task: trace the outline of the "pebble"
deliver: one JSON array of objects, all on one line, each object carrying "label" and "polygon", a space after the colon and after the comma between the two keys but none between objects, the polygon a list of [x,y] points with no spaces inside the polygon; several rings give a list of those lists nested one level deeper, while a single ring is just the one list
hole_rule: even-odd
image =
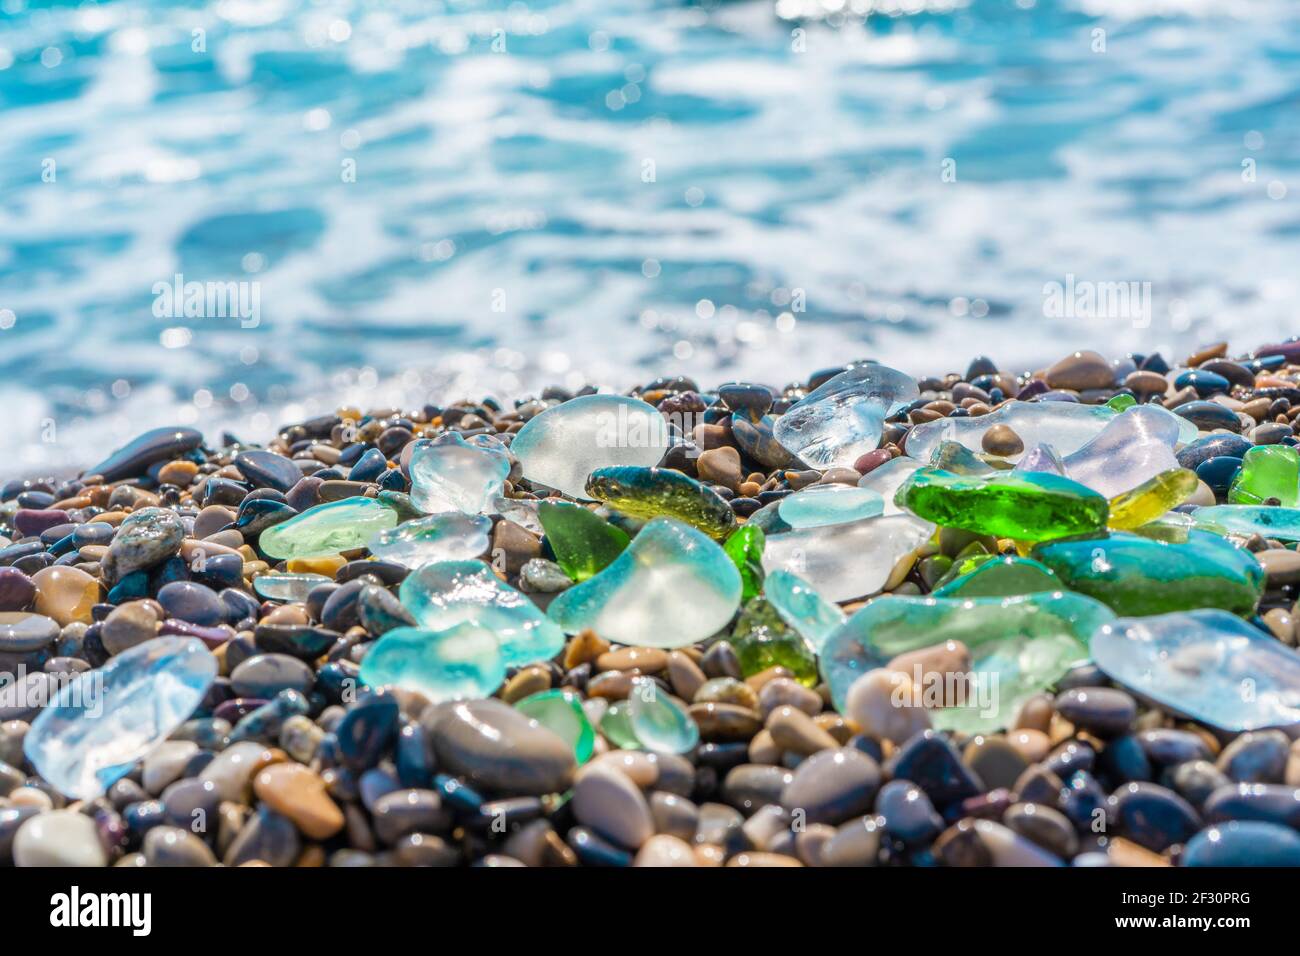
[{"label": "pebble", "polygon": [[918,703],[922,695],[913,692],[912,682],[906,675],[881,669],[867,672],[850,687],[845,703],[846,715],[858,724],[863,733],[878,739],[901,743],[910,739],[931,726],[928,711]]},{"label": "pebble", "polygon": [[108,863],[108,856],[102,845],[93,818],[72,810],[60,810],[38,814],[27,819],[19,827],[13,838],[12,849],[14,864],[19,867],[105,867]]},{"label": "pebble", "polygon": [[648,804],[638,787],[625,775],[606,765],[598,765],[587,768],[578,776],[573,791],[573,812],[579,822],[619,845],[634,850],[640,848],[654,833],[654,821]]},{"label": "pebble", "polygon": [[327,793],[326,784],[315,771],[298,763],[282,762],[270,766],[258,773],[253,782],[253,788],[258,799],[293,822],[306,837],[317,840],[327,839],[342,830],[345,822],[343,813]]},{"label": "pebble", "polygon": [[564,791],[572,779],[576,765],[573,750],[564,739],[537,724],[502,702],[488,699],[435,707],[421,718],[433,741],[439,764],[467,778],[471,783],[510,794],[546,794]]},{"label": "pebble", "polygon": [[851,747],[824,750],[805,760],[795,769],[793,777],[781,792],[780,802],[783,807],[810,823],[836,824],[871,810],[882,777],[880,768],[872,758]]},{"label": "pebble", "polygon": [[61,627],[75,622],[90,623],[92,609],[100,598],[100,586],[97,579],[79,568],[64,566],[44,567],[31,576],[36,589],[36,596],[32,606],[35,612],[53,620]]}]

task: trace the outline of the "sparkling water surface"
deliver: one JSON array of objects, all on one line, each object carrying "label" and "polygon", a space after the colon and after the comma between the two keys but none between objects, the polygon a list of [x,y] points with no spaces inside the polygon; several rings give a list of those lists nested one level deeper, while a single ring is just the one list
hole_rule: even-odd
[{"label": "sparkling water surface", "polygon": [[[0,393],[9,417],[0,439],[2,475],[87,465],[147,426],[190,423],[262,441],[280,424],[351,401],[366,407],[521,394],[546,383],[626,385],[678,371],[710,384],[742,378],[782,383],[854,357],[877,357],[913,375],[961,367],[976,350],[1015,370],[1040,366],[1075,346],[1184,353],[1197,343],[1227,337],[1242,349],[1294,332],[1300,246],[1300,4],[1278,0],[1002,0],[879,2],[864,20],[865,0],[753,0],[706,5],[658,0],[383,0],[50,3],[7,0],[0,9]],[[1149,281],[1149,308],[1099,318],[1045,315],[1047,284]],[[178,273],[188,282],[244,282],[248,317],[187,317],[162,298]]]}]

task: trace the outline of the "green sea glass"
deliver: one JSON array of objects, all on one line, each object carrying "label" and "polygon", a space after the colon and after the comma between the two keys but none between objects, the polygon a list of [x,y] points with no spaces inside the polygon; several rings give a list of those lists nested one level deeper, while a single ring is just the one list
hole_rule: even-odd
[{"label": "green sea glass", "polygon": [[741,576],[742,586],[742,602],[747,601],[759,593],[763,589],[764,575],[762,560],[766,536],[758,526],[746,525],[739,528],[729,536],[723,545],[723,549],[735,564]]},{"label": "green sea glass", "polygon": [[410,627],[399,627],[388,631],[370,647],[362,660],[360,678],[370,687],[390,686],[418,692],[434,703],[462,699],[477,699],[490,696],[505,680],[506,668],[499,643],[492,633],[472,623],[462,622],[441,631]]},{"label": "green sea glass", "polygon": [[570,743],[573,748],[577,764],[582,765],[590,759],[593,753],[595,741],[595,732],[584,710],[581,698],[574,692],[561,689],[553,689],[530,695],[517,702],[515,706],[518,710]]},{"label": "green sea glass", "polygon": [[628,700],[624,700],[610,704],[600,721],[600,731],[606,739],[620,749],[640,749],[642,745],[631,726]]},{"label": "green sea glass", "polygon": [[629,723],[634,734],[646,750],[662,753],[683,754],[694,748],[700,741],[699,728],[694,719],[652,680],[643,678],[635,681],[630,695],[626,702]]},{"label": "green sea glass", "polygon": [[398,516],[393,509],[375,499],[357,496],[317,505],[288,520],[265,529],[259,536],[259,548],[269,557],[282,560],[328,556],[365,547],[378,532],[392,528],[397,524]]},{"label": "green sea glass", "polygon": [[744,676],[749,677],[775,666],[780,666],[789,670],[797,681],[811,687],[817,683],[817,663],[813,648],[805,637],[789,625],[776,609],[764,597],[756,597],[747,603],[732,632],[731,642]]},{"label": "green sea glass", "polygon": [[1289,508],[1294,507],[1300,494],[1300,456],[1293,447],[1275,444],[1255,446],[1246,451],[1240,468],[1229,489],[1227,499],[1230,504],[1249,505],[1278,505]]},{"label": "green sea glass", "polygon": [[896,502],[917,516],[945,527],[959,528],[977,533],[1028,541],[1038,541],[1091,532],[1104,527],[1108,513],[1108,502],[1103,496],[1071,480],[1046,473],[999,474],[982,477],[961,476],[929,468],[915,472],[896,493]]},{"label": "green sea glass", "polygon": [[630,539],[626,533],[579,504],[545,501],[538,506],[537,514],[556,559],[570,579],[576,582],[585,581],[605,568],[628,546]]},{"label": "green sea glass", "polygon": [[939,728],[982,733],[1010,726],[1024,701],[1055,684],[1066,672],[1088,660],[1088,639],[1097,628],[1115,617],[1108,607],[1082,595],[1058,592],[999,598],[945,599],[890,596],[875,600],[857,612],[828,638],[820,663],[822,677],[826,680],[837,708],[843,711],[850,686],[867,671],[882,667],[901,654],[950,641],[962,642],[971,652],[972,674],[947,676],[961,690],[963,704],[931,712],[932,723]]},{"label": "green sea glass", "polygon": [[586,494],[620,513],[645,520],[661,517],[670,517],[692,526],[716,539],[725,538],[736,526],[736,517],[729,504],[712,489],[676,470],[655,467],[618,466],[598,469],[592,472],[586,483]]},{"label": "green sea glass", "polygon": [[1044,543],[1035,547],[1031,555],[1052,570],[1068,588],[1100,600],[1122,615],[1142,616],[1203,608],[1219,608],[1243,615],[1252,615],[1263,592],[1264,571],[1253,555],[1212,534],[1191,530],[1185,543],[1168,543],[1122,532],[1088,538]]},{"label": "green sea glass", "polygon": [[1137,404],[1136,399],[1131,395],[1123,393],[1114,396],[1105,403],[1105,406],[1118,412],[1123,412]]},{"label": "green sea glass", "polygon": [[1037,561],[1013,556],[990,556],[989,560],[980,561],[974,569],[944,582],[931,593],[934,598],[947,598],[1003,597],[1061,590],[1061,582],[1049,568]]}]

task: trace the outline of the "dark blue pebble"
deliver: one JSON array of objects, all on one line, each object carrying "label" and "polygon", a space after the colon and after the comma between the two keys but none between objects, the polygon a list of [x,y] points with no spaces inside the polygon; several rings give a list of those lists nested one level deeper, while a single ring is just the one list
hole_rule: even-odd
[{"label": "dark blue pebble", "polygon": [[1143,748],[1135,735],[1127,734],[1107,742],[1099,757],[1100,767],[1111,778],[1122,782],[1150,781],[1153,776],[1152,766]]},{"label": "dark blue pebble", "polygon": [[299,512],[287,504],[270,499],[244,499],[239,508],[233,526],[243,534],[246,540],[251,540],[266,529],[296,516]]},{"label": "dark blue pebble", "polygon": [[366,444],[362,443],[353,443],[341,450],[336,467],[341,468],[350,468],[360,460],[367,450]]},{"label": "dark blue pebble", "polygon": [[1226,496],[1233,480],[1242,467],[1243,459],[1235,457],[1219,456],[1205,460],[1195,468],[1195,473],[1214,493],[1220,499]]},{"label": "dark blue pebble", "polygon": [[1104,826],[1109,816],[1108,798],[1098,782],[1089,772],[1079,771],[1072,775],[1058,795],[1058,809],[1082,832],[1088,832],[1100,824]]},{"label": "dark blue pebble", "polygon": [[396,732],[399,713],[399,705],[394,697],[381,691],[374,691],[358,701],[341,720],[335,730],[339,743],[340,753],[345,764],[355,770],[373,766],[388,747]]},{"label": "dark blue pebble", "polygon": [[217,477],[211,477],[205,482],[202,503],[205,507],[214,504],[232,506],[237,506],[251,489],[251,485],[225,478]]},{"label": "dark blue pebble", "polygon": [[[137,839],[141,839],[153,828],[167,822],[163,803],[158,800],[147,800],[128,805],[121,814],[130,832]],[[184,826],[188,829],[189,825],[188,821]]]},{"label": "dark blue pebble", "polygon": [[149,593],[149,573],[145,570],[137,570],[125,576],[109,591],[108,598],[109,603],[116,605],[147,597]]},{"label": "dark blue pebble", "polygon": [[1232,384],[1223,376],[1201,369],[1186,371],[1177,376],[1174,381],[1175,388],[1180,389],[1191,387],[1200,398],[1207,398],[1218,393],[1227,393]]},{"label": "dark blue pebble", "polygon": [[348,479],[354,481],[373,482],[387,469],[387,461],[384,455],[376,447],[367,451],[358,459],[349,472]]},{"label": "dark blue pebble", "polygon": [[53,545],[66,538],[70,538],[77,526],[74,522],[65,522],[47,528],[40,533],[39,537],[42,543],[48,546]]},{"label": "dark blue pebble", "polygon": [[54,564],[56,560],[54,556],[44,551],[34,554],[28,555],[13,562],[12,566],[30,575]]},{"label": "dark blue pebble", "polygon": [[316,672],[316,686],[331,704],[342,704],[345,692],[356,687],[359,680],[359,666],[349,661],[331,661],[321,666]]},{"label": "dark blue pebble", "polygon": [[574,827],[568,833],[566,841],[581,863],[588,866],[605,867],[629,867],[633,860],[632,854],[616,846],[585,827]]},{"label": "dark blue pebble", "polygon": [[934,731],[926,731],[911,737],[889,761],[889,776],[894,779],[911,780],[924,790],[937,807],[978,795],[983,789],[982,785],[961,760],[960,755],[950,741]]},{"label": "dark blue pebble", "polygon": [[1241,432],[1241,423],[1236,413],[1222,405],[1211,401],[1197,400],[1180,405],[1173,409],[1175,413],[1196,424],[1199,429],[1206,430],[1217,428],[1225,428],[1232,432]]},{"label": "dark blue pebble", "polygon": [[940,833],[943,827],[943,818],[936,812],[930,799],[920,787],[907,780],[893,780],[886,784],[876,797],[875,812],[885,818],[885,831],[895,838],[911,844],[926,844]]},{"label": "dark blue pebble", "polygon": [[394,761],[399,781],[406,788],[427,788],[433,775],[434,765],[431,743],[427,732],[418,722],[409,722],[400,728],[394,750]]},{"label": "dark blue pebble", "polygon": [[22,493],[17,497],[18,508],[38,510],[49,509],[57,500],[51,492],[30,490]]},{"label": "dark blue pebble", "polygon": [[116,528],[105,522],[91,521],[84,524],[76,525],[72,533],[73,538],[77,548],[89,545],[105,545],[110,543],[116,532]]},{"label": "dark blue pebble", "polygon": [[183,457],[186,453],[198,448],[202,442],[202,434],[193,428],[163,427],[143,433],[115,452],[102,462],[86,471],[86,475],[99,474],[108,482],[144,475],[150,465]]},{"label": "dark blue pebble", "polygon": [[[443,800],[453,811],[463,814],[476,814],[485,801],[481,794],[455,777],[447,774],[435,774],[433,778],[433,786],[440,794]],[[399,740],[399,761],[401,744]],[[399,774],[401,769],[399,762]]]},{"label": "dark blue pebble", "polygon": [[377,483],[381,490],[392,491],[407,491],[408,483],[406,478],[399,469],[388,469],[378,478]]},{"label": "dark blue pebble", "polygon": [[1219,433],[1199,437],[1186,445],[1176,453],[1176,458],[1180,466],[1194,470],[1204,461],[1221,456],[1240,458],[1253,446],[1251,442],[1240,435]]},{"label": "dark blue pebble", "polygon": [[1271,823],[1250,821],[1235,821],[1213,826],[1197,834],[1188,841],[1182,856],[1182,865],[1190,867],[1300,867],[1300,834],[1286,827]]},{"label": "dark blue pebble", "polygon": [[290,717],[309,714],[311,708],[306,697],[294,689],[280,692],[270,701],[242,718],[231,731],[229,738],[232,743],[244,740],[272,741],[277,739],[283,725]]},{"label": "dark blue pebble", "polygon": [[241,555],[222,553],[204,557],[202,561],[192,566],[194,579],[213,589],[227,589],[240,586],[243,580],[243,559]]},{"label": "dark blue pebble", "polygon": [[236,621],[251,617],[255,618],[259,615],[260,605],[256,600],[246,592],[235,587],[231,587],[221,591],[219,595],[223,602],[227,607],[227,620]]},{"label": "dark blue pebble", "polygon": [[1109,815],[1112,823],[1122,835],[1155,852],[1161,852],[1176,843],[1184,843],[1201,828],[1202,822],[1194,808],[1178,794],[1156,784],[1142,782],[1127,784],[1116,790],[1109,799]]},{"label": "dark blue pebble", "polygon": [[16,543],[0,549],[0,566],[10,566],[20,559],[29,556],[42,553],[45,548],[41,541],[33,541]]},{"label": "dark blue pebble", "polygon": [[248,450],[240,453],[235,457],[234,463],[244,477],[253,487],[274,489],[281,492],[287,492],[301,479],[302,473],[294,462],[276,453],[264,450]]},{"label": "dark blue pebble", "polygon": [[226,608],[217,593],[207,586],[189,581],[175,581],[165,585],[158,591],[157,599],[170,617],[204,626],[212,626],[225,622]]},{"label": "dark blue pebble", "polygon": [[1209,822],[1221,822],[1231,820],[1254,820],[1280,824],[1300,829],[1300,790],[1280,784],[1251,784],[1241,783],[1221,787],[1215,790],[1207,797],[1203,807],[1204,818]]}]

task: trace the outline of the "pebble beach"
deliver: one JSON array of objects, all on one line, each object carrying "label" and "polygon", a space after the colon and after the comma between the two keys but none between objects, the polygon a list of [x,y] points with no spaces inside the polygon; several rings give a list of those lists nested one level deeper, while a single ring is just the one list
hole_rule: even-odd
[{"label": "pebble beach", "polygon": [[402,409],[352,407],[282,427],[265,448],[180,426],[151,430],[74,477],[31,476],[0,488],[0,865],[120,867],[291,866],[924,867],[1300,865],[1300,663],[1295,622],[1300,543],[1300,340],[1241,351],[1219,342],[1188,356],[1069,354],[1044,369],[1008,371],[984,357],[953,373],[916,377],[872,360],[826,369],[788,385],[659,378],[625,394],[553,387],[506,408],[492,400]]}]

